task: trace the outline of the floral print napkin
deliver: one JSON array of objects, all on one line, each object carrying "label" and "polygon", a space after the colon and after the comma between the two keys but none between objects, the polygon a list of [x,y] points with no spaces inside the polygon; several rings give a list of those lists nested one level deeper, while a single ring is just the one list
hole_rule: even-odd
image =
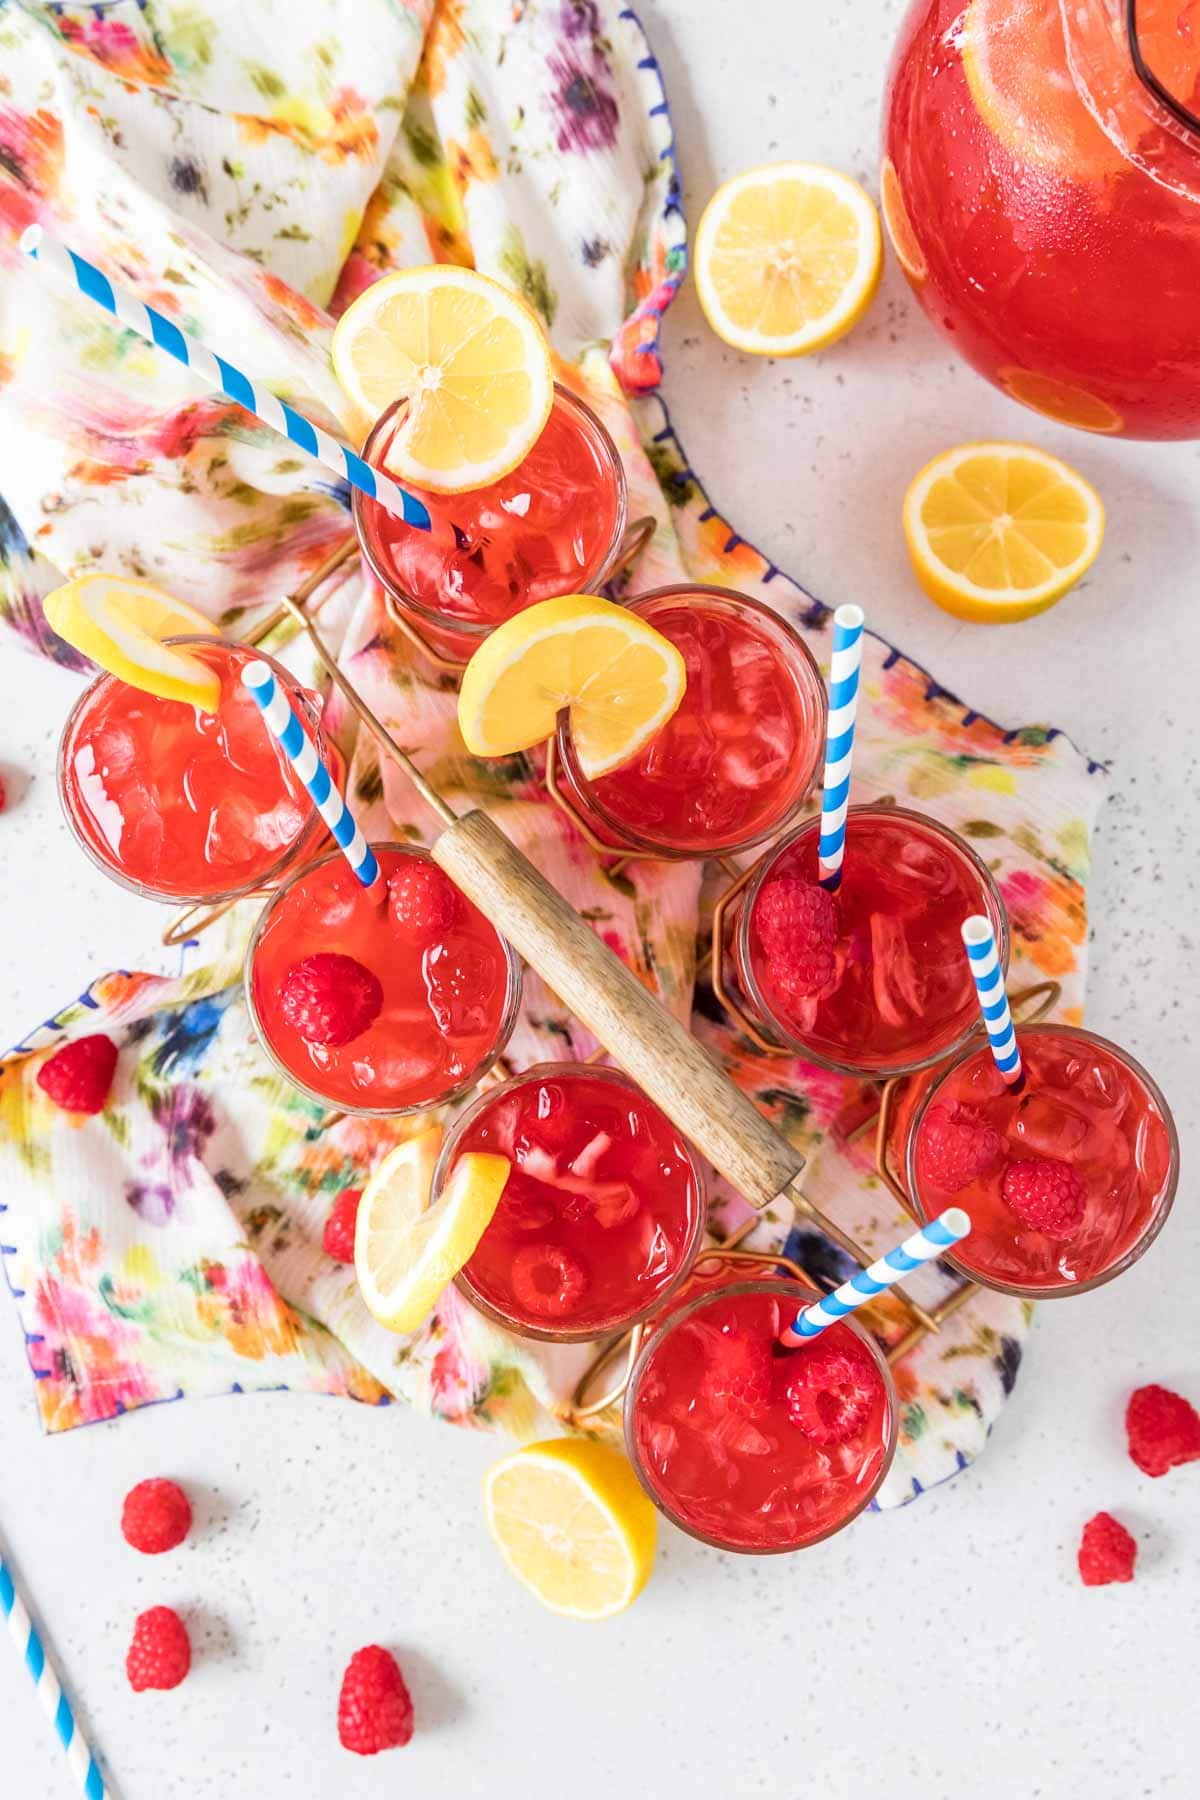
[{"label": "floral print napkin", "polygon": [[[542,315],[566,379],[600,412],[622,451],[634,515],[651,514],[656,529],[631,578],[635,590],[686,576],[751,592],[791,618],[826,664],[827,610],[738,536],[707,496],[660,399],[659,325],[687,263],[670,117],[654,54],[633,12],[605,0],[256,0],[230,32],[222,7],[174,0],[38,5],[0,5],[0,620],[35,651],[82,666],[46,625],[39,599],[65,575],[99,567],[147,577],[181,594],[236,635],[350,537],[345,489],[154,351],[22,265],[15,239],[30,220],[43,220],[106,270],[327,426],[340,424],[327,347],[334,317],[381,272],[434,259],[472,264],[515,285]],[[177,980],[114,972],[21,1040],[0,1066],[0,1265],[14,1294],[45,1427],[53,1431],[181,1396],[270,1386],[318,1390],[383,1405],[397,1396],[447,1418],[530,1434],[559,1419],[588,1353],[524,1343],[481,1319],[453,1292],[412,1339],[389,1337],[364,1312],[350,1271],[322,1256],[319,1239],[332,1194],[355,1183],[412,1125],[349,1119],[323,1130],[319,1111],[276,1075],[254,1043],[238,979],[255,905],[245,902],[203,937]],[[321,622],[350,678],[447,795],[481,802],[807,1154],[809,1197],[874,1252],[904,1223],[861,1143],[834,1132],[851,1084],[790,1058],[764,1058],[724,1020],[696,964],[716,876],[696,865],[602,866],[543,793],[536,758],[474,764],[456,736],[453,689],[396,634],[370,581],[352,560],[322,597]],[[1102,790],[1098,767],[1050,728],[1006,730],[966,708],[899,650],[872,638],[865,657],[856,775],[859,798],[892,794],[962,831],[995,870],[1013,919],[1015,979],[1058,978],[1064,1019],[1082,1016],[1089,836]],[[902,1447],[880,1503],[895,1506],[977,1454],[1015,1378],[1029,1321],[1020,1302],[980,1294],[901,1362]],[[370,833],[429,839],[434,822],[333,695],[325,716],[349,756],[352,797]],[[49,1046],[102,1028],[122,1046],[116,1085],[105,1113],[79,1122],[55,1110],[34,1081]],[[532,977],[510,1056],[515,1064],[591,1051],[591,1040]],[[831,1277],[850,1266],[829,1239],[783,1215],[758,1221],[753,1239]],[[740,1224],[745,1206],[714,1182],[714,1222]],[[309,678],[301,648],[282,651]]]}]

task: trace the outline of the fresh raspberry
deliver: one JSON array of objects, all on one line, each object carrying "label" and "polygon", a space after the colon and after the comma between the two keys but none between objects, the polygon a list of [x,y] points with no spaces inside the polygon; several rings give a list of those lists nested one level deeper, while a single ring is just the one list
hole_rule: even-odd
[{"label": "fresh raspberry", "polygon": [[324,1252],[333,1259],[343,1263],[353,1263],[355,1259],[355,1235],[358,1209],[362,1194],[362,1189],[348,1188],[337,1196],[324,1228],[322,1244]]},{"label": "fresh raspberry", "polygon": [[4,810],[7,804],[7,789],[2,775],[0,775],[0,813]]},{"label": "fresh raspberry", "polygon": [[722,1329],[720,1346],[713,1344],[705,1371],[704,1386],[706,1394],[731,1410],[747,1416],[760,1412],[771,1402],[773,1382],[773,1361],[771,1345],[767,1338],[735,1325]]},{"label": "fresh raspberry", "polygon": [[111,1089],[118,1056],[117,1045],[105,1034],[96,1034],[76,1039],[63,1045],[43,1064],[37,1075],[37,1084],[57,1105],[70,1113],[97,1114],[103,1110]]},{"label": "fresh raspberry", "polygon": [[396,1660],[387,1650],[377,1645],[371,1645],[355,1652],[343,1675],[338,1704],[338,1736],[343,1747],[359,1755],[373,1755],[392,1747],[402,1747],[412,1739],[414,1725],[413,1703]]},{"label": "fresh raspberry", "polygon": [[339,1047],[349,1043],[373,1024],[383,1005],[383,989],[377,976],[356,959],[339,953],[323,952],[305,958],[289,967],[280,990],[280,1007],[289,1024],[310,1044]]},{"label": "fresh raspberry", "polygon": [[1200,1459],[1200,1415],[1184,1397],[1156,1383],[1138,1389],[1131,1395],[1126,1412],[1126,1427],[1130,1457],[1142,1472],[1152,1477],[1160,1477],[1173,1467]]},{"label": "fresh raspberry", "polygon": [[423,941],[430,940],[446,932],[455,924],[460,912],[460,897],[453,883],[434,863],[418,858],[406,859],[389,879],[388,887],[391,918],[397,930]]},{"label": "fresh raspberry", "polygon": [[754,921],[776,985],[798,999],[818,994],[834,975],[838,921],[836,903],[829,891],[798,877],[783,875],[768,881],[757,898]]},{"label": "fresh raspberry", "polygon": [[1087,1192],[1082,1180],[1068,1164],[1059,1160],[1026,1160],[1011,1163],[1005,1171],[1002,1186],[1002,1199],[1024,1225],[1052,1239],[1069,1239],[1081,1224],[1086,1210]]},{"label": "fresh raspberry", "polygon": [[879,1374],[865,1352],[854,1348],[819,1343],[803,1348],[787,1359],[784,1392],[791,1421],[809,1438],[824,1446],[843,1444],[862,1430],[883,1389]]},{"label": "fresh raspberry", "polygon": [[1137,1547],[1136,1540],[1110,1513],[1102,1511],[1089,1520],[1084,1527],[1077,1558],[1080,1575],[1084,1585],[1095,1586],[1129,1582],[1133,1579]]},{"label": "fresh raspberry", "polygon": [[946,1191],[957,1192],[974,1180],[991,1172],[1002,1154],[1002,1139],[979,1110],[967,1106],[938,1104],[930,1108],[921,1127],[918,1155],[920,1173],[933,1185]]},{"label": "fresh raspberry", "polygon": [[173,1610],[164,1606],[156,1606],[140,1614],[136,1620],[133,1637],[126,1659],[126,1672],[131,1688],[136,1692],[174,1689],[186,1678],[191,1665],[190,1641],[184,1624]]},{"label": "fresh raspberry", "polygon": [[537,1317],[560,1318],[571,1313],[587,1288],[587,1278],[584,1269],[566,1250],[554,1244],[536,1244],[524,1247],[514,1255],[511,1267],[511,1284],[514,1297],[521,1306]]},{"label": "fresh raspberry", "polygon": [[122,1508],[121,1530],[130,1546],[147,1555],[159,1554],[173,1549],[184,1541],[192,1524],[192,1510],[186,1494],[174,1481],[153,1478],[138,1482],[127,1495]]}]

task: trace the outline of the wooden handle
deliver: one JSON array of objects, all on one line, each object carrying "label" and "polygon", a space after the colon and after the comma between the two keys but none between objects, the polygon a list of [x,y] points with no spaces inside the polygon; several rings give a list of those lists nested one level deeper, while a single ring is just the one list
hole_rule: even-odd
[{"label": "wooden handle", "polygon": [[693,1144],[753,1205],[761,1207],[778,1197],[803,1167],[804,1157],[782,1138],[690,1033],[661,1005],[485,814],[474,810],[446,829],[431,850],[435,860],[466,895],[501,929],[507,940]]}]

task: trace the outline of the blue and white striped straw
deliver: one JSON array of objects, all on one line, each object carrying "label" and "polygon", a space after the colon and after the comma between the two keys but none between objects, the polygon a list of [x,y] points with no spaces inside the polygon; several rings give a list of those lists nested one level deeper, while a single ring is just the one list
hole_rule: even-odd
[{"label": "blue and white striped straw", "polygon": [[994,1059],[999,1070],[1015,1091],[1023,1085],[1022,1065],[1004,984],[1004,977],[995,936],[990,920],[985,915],[973,915],[964,921],[961,930],[977,992],[980,1008]]},{"label": "blue and white striped straw", "polygon": [[780,1343],[793,1348],[816,1337],[839,1319],[861,1306],[925,1263],[936,1258],[968,1235],[971,1229],[971,1220],[963,1210],[953,1207],[946,1210],[883,1257],[823,1298],[799,1313],[793,1323],[780,1334]]},{"label": "blue and white striped straw", "polygon": [[76,1784],[87,1800],[105,1800],[107,1790],[92,1752],[76,1724],[71,1706],[63,1690],[56,1670],[48,1657],[9,1569],[0,1553],[0,1612],[6,1617],[10,1636],[34,1683],[41,1707],[54,1726]]},{"label": "blue and white striped straw", "polygon": [[127,289],[111,282],[103,272],[36,224],[27,228],[20,238],[20,249],[143,337],[193,371],[198,376],[412,527],[429,532],[433,525],[427,507],[384,474],[220,356],[213,353],[161,313],[141,302]]},{"label": "blue and white striped straw", "polygon": [[262,713],[268,727],[304,785],[358,880],[368,889],[381,877],[378,862],[334,781],[267,663],[255,660],[244,667],[241,678]]},{"label": "blue and white striped straw", "polygon": [[835,610],[829,685],[829,702],[818,857],[820,885],[833,892],[840,884],[845,846],[846,827],[862,649],[864,614],[859,606],[846,603]]}]

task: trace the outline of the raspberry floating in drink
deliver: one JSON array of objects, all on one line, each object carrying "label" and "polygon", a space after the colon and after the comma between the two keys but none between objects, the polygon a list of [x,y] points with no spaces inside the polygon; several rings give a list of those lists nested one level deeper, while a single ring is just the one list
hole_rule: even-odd
[{"label": "raspberry floating in drink", "polygon": [[247,960],[247,990],[253,1022],[271,1056],[303,1091],[326,1104],[363,1112],[402,1112],[460,1095],[472,1087],[500,1052],[513,1025],[519,996],[519,969],[494,928],[421,850],[386,845],[374,847],[387,892],[367,891],[338,852],[301,871],[274,897],[259,921]]},{"label": "raspberry floating in drink", "polygon": [[[171,643],[214,673],[221,689],[215,712],[141,690],[111,674],[103,674],[86,690],[69,715],[59,749],[58,784],[65,815],[83,849],[114,880],[156,899],[197,902],[238,896],[277,880],[302,845],[315,843],[320,827],[312,803],[287,760],[263,726],[256,705],[241,683],[241,671],[261,654],[211,637],[177,638]],[[311,699],[274,663],[274,675],[311,728],[317,718]]]},{"label": "raspberry floating in drink", "polygon": [[500,1321],[528,1335],[583,1339],[633,1323],[673,1290],[691,1262],[703,1230],[700,1180],[689,1147],[661,1112],[625,1077],[608,1069],[553,1063],[534,1069],[478,1099],[456,1125],[444,1148],[435,1186],[436,1196],[464,1152],[491,1152],[513,1164],[497,1210],[458,1280],[469,1297]]},{"label": "raspberry floating in drink", "polygon": [[1019,1087],[1006,1080],[986,1046],[963,1053],[957,1061],[915,1078],[898,1111],[891,1146],[918,1215],[928,1220],[952,1199],[970,1214],[972,1235],[949,1254],[965,1271],[987,1285],[1037,1297],[1081,1291],[1119,1273],[1146,1250],[1167,1217],[1177,1182],[1178,1152],[1170,1110],[1149,1076],[1124,1051],[1091,1034],[1061,1025],[1019,1027],[1016,1033],[1023,1079]]},{"label": "raspberry floating in drink", "polygon": [[675,645],[686,664],[687,685],[678,709],[630,763],[593,780],[582,772],[565,721],[556,738],[562,781],[582,819],[602,842],[677,858],[710,856],[748,847],[785,826],[809,792],[817,770],[825,724],[825,697],[820,675],[806,647],[788,623],[754,600],[720,588],[683,587],[660,589],[633,602],[630,608]]},{"label": "raspberry floating in drink", "polygon": [[768,1039],[840,1072],[880,1076],[909,1072],[951,1053],[978,1025],[978,1006],[959,931],[967,916],[985,912],[1006,951],[1007,931],[1002,901],[987,869],[963,841],[935,820],[900,808],[858,805],[847,813],[844,855],[836,895],[820,888],[818,858],[820,821],[807,822],[767,854],[731,912],[732,936],[725,946],[725,977],[758,1028]]},{"label": "raspberry floating in drink", "polygon": [[778,1342],[782,1329],[815,1295],[812,1290],[773,1278],[739,1283],[731,1265],[714,1279],[696,1273],[683,1298],[656,1320],[633,1372],[625,1403],[626,1443],[638,1477],[659,1508],[685,1531],[719,1548],[758,1553],[801,1549],[844,1527],[868,1504],[886,1473],[895,1445],[896,1405],[887,1365],[865,1332],[844,1320],[828,1327],[811,1343],[789,1351]]},{"label": "raspberry floating in drink", "polygon": [[[427,505],[433,518],[452,522],[457,542],[451,547],[435,533],[416,532],[368,498],[355,492],[352,505],[360,540],[369,565],[401,614],[410,619],[435,651],[449,661],[466,663],[476,645],[499,623],[534,603],[564,594],[598,590],[606,578],[624,531],[626,504],[625,478],[614,445],[599,421],[583,403],[560,387],[541,435],[518,467],[491,485],[463,493],[437,494],[406,484]],[[378,421],[363,451],[368,461],[386,464],[388,446],[395,429],[395,408]]]}]

